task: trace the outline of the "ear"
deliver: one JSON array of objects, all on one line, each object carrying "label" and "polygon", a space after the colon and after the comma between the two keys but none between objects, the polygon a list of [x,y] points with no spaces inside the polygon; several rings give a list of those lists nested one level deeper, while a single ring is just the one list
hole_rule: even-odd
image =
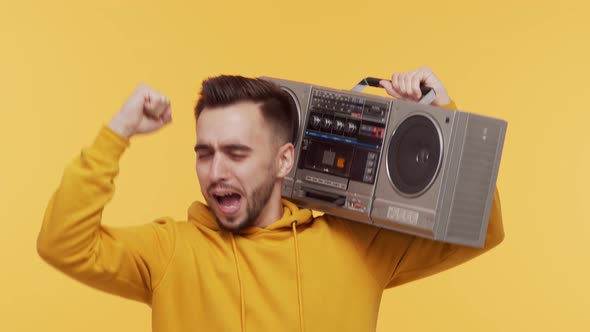
[{"label": "ear", "polygon": [[287,143],[279,147],[277,154],[277,159],[276,159],[278,167],[276,176],[281,179],[285,177],[291,170],[293,166],[294,162],[294,147],[292,143]]}]

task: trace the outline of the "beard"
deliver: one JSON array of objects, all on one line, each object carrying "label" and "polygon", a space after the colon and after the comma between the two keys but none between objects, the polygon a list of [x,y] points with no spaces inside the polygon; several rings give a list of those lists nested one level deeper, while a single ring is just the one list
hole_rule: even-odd
[{"label": "beard", "polygon": [[217,223],[221,229],[231,232],[236,234],[245,229],[254,226],[262,211],[266,206],[271,196],[275,182],[272,178],[264,182],[254,189],[250,195],[241,197],[241,199],[245,199],[247,204],[246,209],[246,215],[242,220],[238,220],[238,217],[226,217],[227,222],[226,224],[222,223],[217,213],[213,210]]}]

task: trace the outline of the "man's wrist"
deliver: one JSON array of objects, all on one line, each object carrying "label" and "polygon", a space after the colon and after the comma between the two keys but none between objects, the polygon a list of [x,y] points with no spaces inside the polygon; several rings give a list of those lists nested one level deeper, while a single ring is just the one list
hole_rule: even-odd
[{"label": "man's wrist", "polygon": [[119,135],[126,139],[129,139],[133,134],[133,130],[127,125],[121,121],[118,120],[116,116],[110,121],[110,122],[108,126],[110,129]]}]

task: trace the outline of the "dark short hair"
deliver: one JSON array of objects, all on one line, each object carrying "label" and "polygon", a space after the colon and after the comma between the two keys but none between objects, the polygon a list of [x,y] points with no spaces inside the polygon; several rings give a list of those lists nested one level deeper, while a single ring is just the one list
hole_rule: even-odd
[{"label": "dark short hair", "polygon": [[195,118],[197,120],[203,109],[227,106],[240,102],[247,101],[260,103],[260,109],[264,118],[271,126],[282,144],[289,142],[293,143],[295,121],[296,115],[292,105],[292,100],[289,94],[276,84],[272,82],[257,78],[247,78],[242,76],[232,75],[222,75],[216,77],[208,78],[202,82],[202,88],[195,109]]}]

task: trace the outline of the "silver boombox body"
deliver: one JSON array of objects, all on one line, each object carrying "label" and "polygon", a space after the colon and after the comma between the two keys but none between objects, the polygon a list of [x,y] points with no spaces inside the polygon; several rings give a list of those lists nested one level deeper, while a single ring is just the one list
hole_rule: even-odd
[{"label": "silver boombox body", "polygon": [[295,166],[284,180],[282,195],[298,205],[367,224],[441,241],[479,247],[484,243],[507,124],[505,121],[464,112],[351,91],[335,89],[281,79],[262,77],[279,85],[292,96],[292,105],[297,111],[295,147]]}]

